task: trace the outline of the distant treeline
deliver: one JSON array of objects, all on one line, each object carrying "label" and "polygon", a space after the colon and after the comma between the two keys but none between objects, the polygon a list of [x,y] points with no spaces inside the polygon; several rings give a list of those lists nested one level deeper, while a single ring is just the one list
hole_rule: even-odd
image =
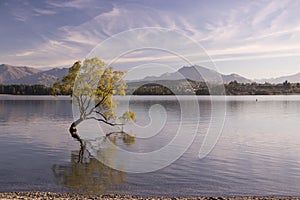
[{"label": "distant treeline", "polygon": [[209,85],[209,90],[206,83],[202,82],[186,81],[182,82],[178,81],[169,85],[169,87],[165,87],[165,83],[163,84],[155,83],[157,84],[146,84],[140,87],[133,89],[129,87],[132,91],[132,95],[175,95],[173,94],[182,95],[202,95],[219,94],[223,94],[224,90],[226,95],[283,95],[300,94],[300,83],[291,83],[287,81],[279,84],[275,84],[265,83],[262,84],[258,83],[238,83],[237,81],[233,81],[227,84],[221,85],[213,84]]},{"label": "distant treeline", "polygon": [[[198,82],[187,80],[178,80],[176,81],[157,81],[157,83],[142,83],[128,84],[127,94],[140,95],[196,95],[203,95],[218,94],[222,94],[221,92],[225,87],[225,94],[228,95],[283,95],[300,94],[300,83],[291,83],[287,81],[279,84],[275,84],[265,83],[262,84],[258,83],[240,83],[233,81],[227,84],[221,85],[209,85],[210,90],[205,82]],[[0,94],[25,95],[52,95],[52,87],[41,85],[0,85]],[[57,95],[69,95],[71,92],[62,92]]]},{"label": "distant treeline", "polygon": [[225,86],[227,96],[228,95],[283,95],[300,94],[300,83],[291,83],[287,81],[283,82],[284,83],[277,84],[263,83],[265,84],[252,83],[242,84],[235,81],[234,81],[227,84]]},{"label": "distant treeline", "polygon": [[0,85],[0,94],[4,94],[19,95],[51,95],[52,93],[52,88],[47,86],[41,85]]}]

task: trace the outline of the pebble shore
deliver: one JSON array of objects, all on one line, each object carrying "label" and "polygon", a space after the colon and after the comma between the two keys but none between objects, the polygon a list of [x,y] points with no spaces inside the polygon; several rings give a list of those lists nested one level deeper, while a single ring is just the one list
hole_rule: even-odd
[{"label": "pebble shore", "polygon": [[84,194],[66,193],[62,193],[40,192],[12,192],[10,193],[0,193],[0,199],[3,200],[19,199],[28,200],[45,200],[50,199],[65,200],[69,199],[82,200],[98,200],[96,199],[103,200],[123,200],[127,199],[138,200],[253,200],[265,200],[263,199],[270,200],[282,200],[286,199],[295,200],[300,200],[300,198],[296,197],[171,197],[173,198],[167,197],[142,197],[126,195],[111,194],[105,195],[94,195]]}]

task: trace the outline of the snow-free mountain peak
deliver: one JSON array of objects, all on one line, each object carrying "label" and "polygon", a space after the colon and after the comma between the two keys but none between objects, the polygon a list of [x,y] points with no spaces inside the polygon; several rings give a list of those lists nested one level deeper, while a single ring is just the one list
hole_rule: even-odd
[{"label": "snow-free mountain peak", "polygon": [[225,75],[211,69],[196,65],[192,66],[184,66],[175,72],[162,74],[161,76],[150,76],[146,77],[140,81],[147,81],[168,80],[174,80],[187,79],[192,80],[198,82],[211,82],[215,83],[216,82],[220,82],[220,78],[221,80],[222,78],[224,83],[228,83],[235,80],[241,83],[250,83],[251,81],[252,80],[248,79],[236,74]]}]

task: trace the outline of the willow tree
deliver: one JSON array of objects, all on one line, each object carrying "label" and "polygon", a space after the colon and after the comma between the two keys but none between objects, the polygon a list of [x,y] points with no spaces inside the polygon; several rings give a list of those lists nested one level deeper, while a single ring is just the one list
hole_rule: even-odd
[{"label": "willow tree", "polygon": [[123,79],[125,72],[116,70],[112,67],[108,65],[98,58],[96,57],[89,59],[85,59],[82,64],[80,61],[75,62],[69,70],[68,74],[62,78],[62,80],[55,83],[53,87],[53,94],[71,94],[73,103],[77,105],[80,113],[78,118],[71,125],[69,129],[72,136],[82,142],[77,132],[77,126],[82,122],[86,120],[95,120],[113,126],[119,126],[122,133],[123,131],[123,125],[128,122],[135,119],[135,113],[128,110],[121,117],[117,116],[117,107],[118,105],[116,101],[113,97],[115,95],[125,95],[126,85],[125,81]]}]

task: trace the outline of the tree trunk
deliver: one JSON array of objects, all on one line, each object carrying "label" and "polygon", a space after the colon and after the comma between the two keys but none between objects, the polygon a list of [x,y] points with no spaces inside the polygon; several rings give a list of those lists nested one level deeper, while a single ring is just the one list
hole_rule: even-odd
[{"label": "tree trunk", "polygon": [[76,139],[81,143],[82,143],[82,141],[80,137],[77,133],[77,129],[76,126],[83,121],[85,120],[83,118],[79,118],[79,119],[72,123],[69,129],[69,131],[72,137]]}]

